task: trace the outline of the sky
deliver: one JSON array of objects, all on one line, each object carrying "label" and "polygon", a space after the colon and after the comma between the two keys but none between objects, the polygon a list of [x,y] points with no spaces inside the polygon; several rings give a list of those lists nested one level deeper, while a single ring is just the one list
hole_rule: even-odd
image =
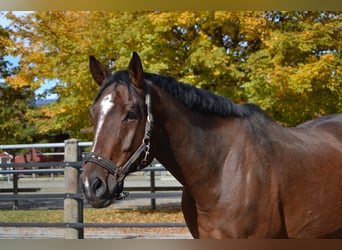
[{"label": "sky", "polygon": [[[35,92],[37,96],[43,93],[48,89],[52,88],[55,84],[56,81],[48,81],[38,89]],[[10,21],[5,18],[4,15],[0,15],[0,26],[7,28],[10,24]],[[12,63],[14,67],[15,66],[19,64],[18,63],[20,59],[20,57],[5,56],[5,60],[6,59]],[[14,14],[18,16],[25,15],[31,13],[31,11],[13,11]],[[49,95],[45,97],[47,98],[45,99],[55,99],[59,96],[55,95]],[[6,13],[6,11],[0,11],[0,13]]]}]

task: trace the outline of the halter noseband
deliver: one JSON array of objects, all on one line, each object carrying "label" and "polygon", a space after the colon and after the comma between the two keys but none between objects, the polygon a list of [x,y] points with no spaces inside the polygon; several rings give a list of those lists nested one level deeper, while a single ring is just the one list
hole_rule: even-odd
[{"label": "halter noseband", "polygon": [[149,154],[150,148],[150,140],[152,132],[153,120],[153,116],[151,112],[151,94],[150,87],[148,83],[146,83],[146,90],[145,103],[147,107],[147,117],[145,125],[145,133],[142,142],[140,146],[124,165],[123,167],[117,167],[117,165],[107,158],[95,152],[90,152],[85,155],[84,159],[85,163],[90,162],[96,163],[98,165],[104,168],[111,174],[118,177],[122,180],[127,174],[133,171],[132,167],[135,162],[143,155],[143,158],[135,171],[147,166],[147,158]]}]

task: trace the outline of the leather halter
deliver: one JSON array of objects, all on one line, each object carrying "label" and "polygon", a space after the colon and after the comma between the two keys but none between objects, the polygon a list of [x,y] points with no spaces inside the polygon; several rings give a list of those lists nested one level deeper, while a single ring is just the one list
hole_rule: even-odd
[{"label": "leather halter", "polygon": [[[145,133],[141,144],[135,152],[122,167],[118,167],[117,165],[107,158],[95,152],[90,152],[85,155],[84,159],[85,163],[92,162],[104,168],[111,174],[119,179],[119,181],[123,179],[127,174],[131,172],[136,171],[147,166],[147,158],[149,154],[150,148],[150,140],[152,132],[153,124],[153,116],[151,112],[151,93],[149,83],[145,83],[146,89],[145,103],[147,107],[147,117],[145,125]],[[143,156],[143,158],[137,168],[136,170],[132,168],[133,164]]]}]

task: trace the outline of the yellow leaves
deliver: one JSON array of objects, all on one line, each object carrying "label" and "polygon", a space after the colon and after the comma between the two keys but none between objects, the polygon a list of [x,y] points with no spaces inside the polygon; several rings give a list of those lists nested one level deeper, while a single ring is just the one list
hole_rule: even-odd
[{"label": "yellow leaves", "polygon": [[214,69],[213,75],[217,77],[221,75],[221,71],[216,69],[215,71]]},{"label": "yellow leaves", "polygon": [[162,13],[156,12],[154,12],[148,15],[151,21],[154,25],[158,27],[159,26],[164,26],[166,22],[174,21],[174,19],[170,12],[160,12]]},{"label": "yellow leaves", "polygon": [[179,16],[178,14],[178,20],[177,20],[179,25],[183,26],[187,26],[193,22],[194,18],[194,12],[184,11],[186,12],[181,12]]},{"label": "yellow leaves", "polygon": [[4,36],[0,36],[0,47],[2,48],[10,45],[11,44],[11,40]]},{"label": "yellow leaves", "polygon": [[63,117],[66,112],[66,109],[62,107],[59,107],[55,104],[51,104],[49,105],[43,106],[37,109],[36,112],[37,117],[35,121],[36,124],[38,125],[39,133],[43,134],[46,133],[50,133],[51,129],[53,131],[65,128],[65,124],[60,123],[56,123],[56,120],[60,119],[59,118],[59,117]]},{"label": "yellow leaves", "polygon": [[45,54],[40,51],[35,51],[31,53],[30,53],[29,57],[31,61],[35,62],[36,63],[43,63],[45,58]]},{"label": "yellow leaves", "polygon": [[214,15],[215,19],[216,20],[222,22],[228,20],[229,20],[229,19],[233,14],[234,16],[233,12],[221,11],[215,11]]},{"label": "yellow leaves", "polygon": [[15,89],[26,87],[31,85],[31,80],[28,76],[24,75],[17,74],[19,75],[10,76],[6,78],[6,81]]},{"label": "yellow leaves", "polygon": [[187,26],[194,21],[195,13],[197,12],[190,11],[186,11],[184,12],[156,12],[149,14],[149,17],[153,24],[157,26],[165,26],[169,24],[184,26],[182,27]]},{"label": "yellow leaves", "polygon": [[325,62],[332,63],[335,61],[335,55],[334,57],[333,53],[328,53],[326,54],[325,54],[321,56],[321,60],[324,60]]},{"label": "yellow leaves", "polygon": [[[340,28],[328,20],[321,24],[315,24],[311,18],[305,19],[300,12],[296,13],[279,12],[268,18],[265,12],[244,11],[234,12],[227,11],[129,12],[107,12],[93,11],[87,12],[54,11],[50,12],[33,12],[30,16],[23,18],[11,17],[16,28],[9,36],[14,37],[13,44],[9,45],[12,54],[21,55],[19,74],[7,79],[14,87],[30,86],[37,88],[41,82],[55,78],[60,84],[52,90],[59,95],[60,99],[54,106],[40,111],[48,119],[41,122],[45,130],[70,127],[70,131],[73,135],[82,136],[80,131],[89,125],[88,110],[97,89],[89,73],[88,64],[88,55],[94,55],[113,70],[126,69],[132,51],[138,51],[144,61],[144,68],[148,71],[171,75],[180,80],[208,88],[228,96],[234,100],[239,98],[257,102],[277,114],[287,105],[291,107],[289,97],[313,92],[313,86],[326,83],[340,85],[341,61],[328,51],[340,51]],[[0,40],[0,44],[8,44],[8,40]],[[228,94],[221,89],[230,88]],[[298,24],[290,20],[302,20]],[[276,18],[282,15],[288,18]],[[332,80],[332,71],[336,77]]]},{"label": "yellow leaves", "polygon": [[66,109],[62,107],[63,108],[55,109],[54,109],[49,106],[44,106],[46,107],[41,108],[41,114],[46,117],[48,118],[52,118],[56,116],[57,115],[58,115],[62,114],[66,112]]}]

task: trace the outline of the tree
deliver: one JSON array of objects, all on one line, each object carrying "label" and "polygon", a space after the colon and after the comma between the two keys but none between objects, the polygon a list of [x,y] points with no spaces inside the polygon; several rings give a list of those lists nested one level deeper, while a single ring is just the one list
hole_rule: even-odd
[{"label": "tree", "polygon": [[77,12],[65,11],[53,12],[35,12],[21,18],[8,14],[13,23],[10,33],[14,40],[10,47],[11,54],[21,56],[20,69],[15,75],[7,78],[11,86],[22,87],[29,86],[32,90],[36,89],[47,81],[56,81],[56,86],[50,91],[59,95],[57,102],[41,108],[31,116],[41,133],[60,131],[81,139],[92,139],[91,127],[88,111],[98,87],[93,81],[88,70],[88,59],[90,55],[95,55],[112,70],[126,69],[132,51],[137,51],[141,56],[145,70],[173,76],[177,79],[228,97],[238,103],[255,102],[279,122],[289,125],[295,125],[306,120],[328,113],[341,112],[341,12],[241,12],[212,11],[168,12],[110,12],[90,11]]},{"label": "tree", "polygon": [[2,82],[0,85],[1,98],[0,99],[0,144],[6,144],[25,143],[33,141],[37,129],[33,122],[29,119],[30,113],[33,108],[33,104],[26,101],[33,98],[33,92],[28,89],[20,88],[22,89],[14,89],[7,84]]},{"label": "tree", "polygon": [[319,116],[342,111],[342,37],[341,25],[342,21],[342,12],[272,12],[265,15],[271,34],[263,39],[261,48],[248,58],[246,68],[249,73],[249,81],[244,84],[245,92],[249,100],[258,104],[278,121],[288,125],[294,125]]},{"label": "tree", "polygon": [[[123,43],[132,47],[129,34],[122,32],[128,24],[135,23],[142,24],[139,19],[142,14],[136,13],[78,12],[63,11],[61,12],[36,12],[26,16],[19,17],[9,14],[7,15],[13,22],[11,35],[17,39],[12,49],[12,54],[21,56],[21,70],[14,76],[7,79],[13,86],[30,86],[35,90],[46,81],[56,80],[56,86],[49,91],[58,94],[59,98],[55,103],[42,107],[35,120],[40,134],[60,131],[81,139],[92,139],[91,126],[88,111],[98,87],[93,81],[88,70],[88,59],[90,55],[95,55],[110,66],[112,70],[117,68],[128,67],[125,60],[132,52],[122,46]],[[132,25],[132,29],[128,29],[130,34],[137,34],[140,28]]]},{"label": "tree", "polygon": [[[14,88],[4,80],[0,80],[0,144],[5,144],[25,142],[32,140],[36,132],[36,128],[29,119],[29,115],[33,106],[34,95],[32,90],[26,87],[18,88]],[[10,40],[8,34],[4,29],[0,28],[0,79],[4,79],[14,74],[17,69],[16,67],[11,67],[11,63],[5,59],[6,51],[6,47],[10,44]]]}]

